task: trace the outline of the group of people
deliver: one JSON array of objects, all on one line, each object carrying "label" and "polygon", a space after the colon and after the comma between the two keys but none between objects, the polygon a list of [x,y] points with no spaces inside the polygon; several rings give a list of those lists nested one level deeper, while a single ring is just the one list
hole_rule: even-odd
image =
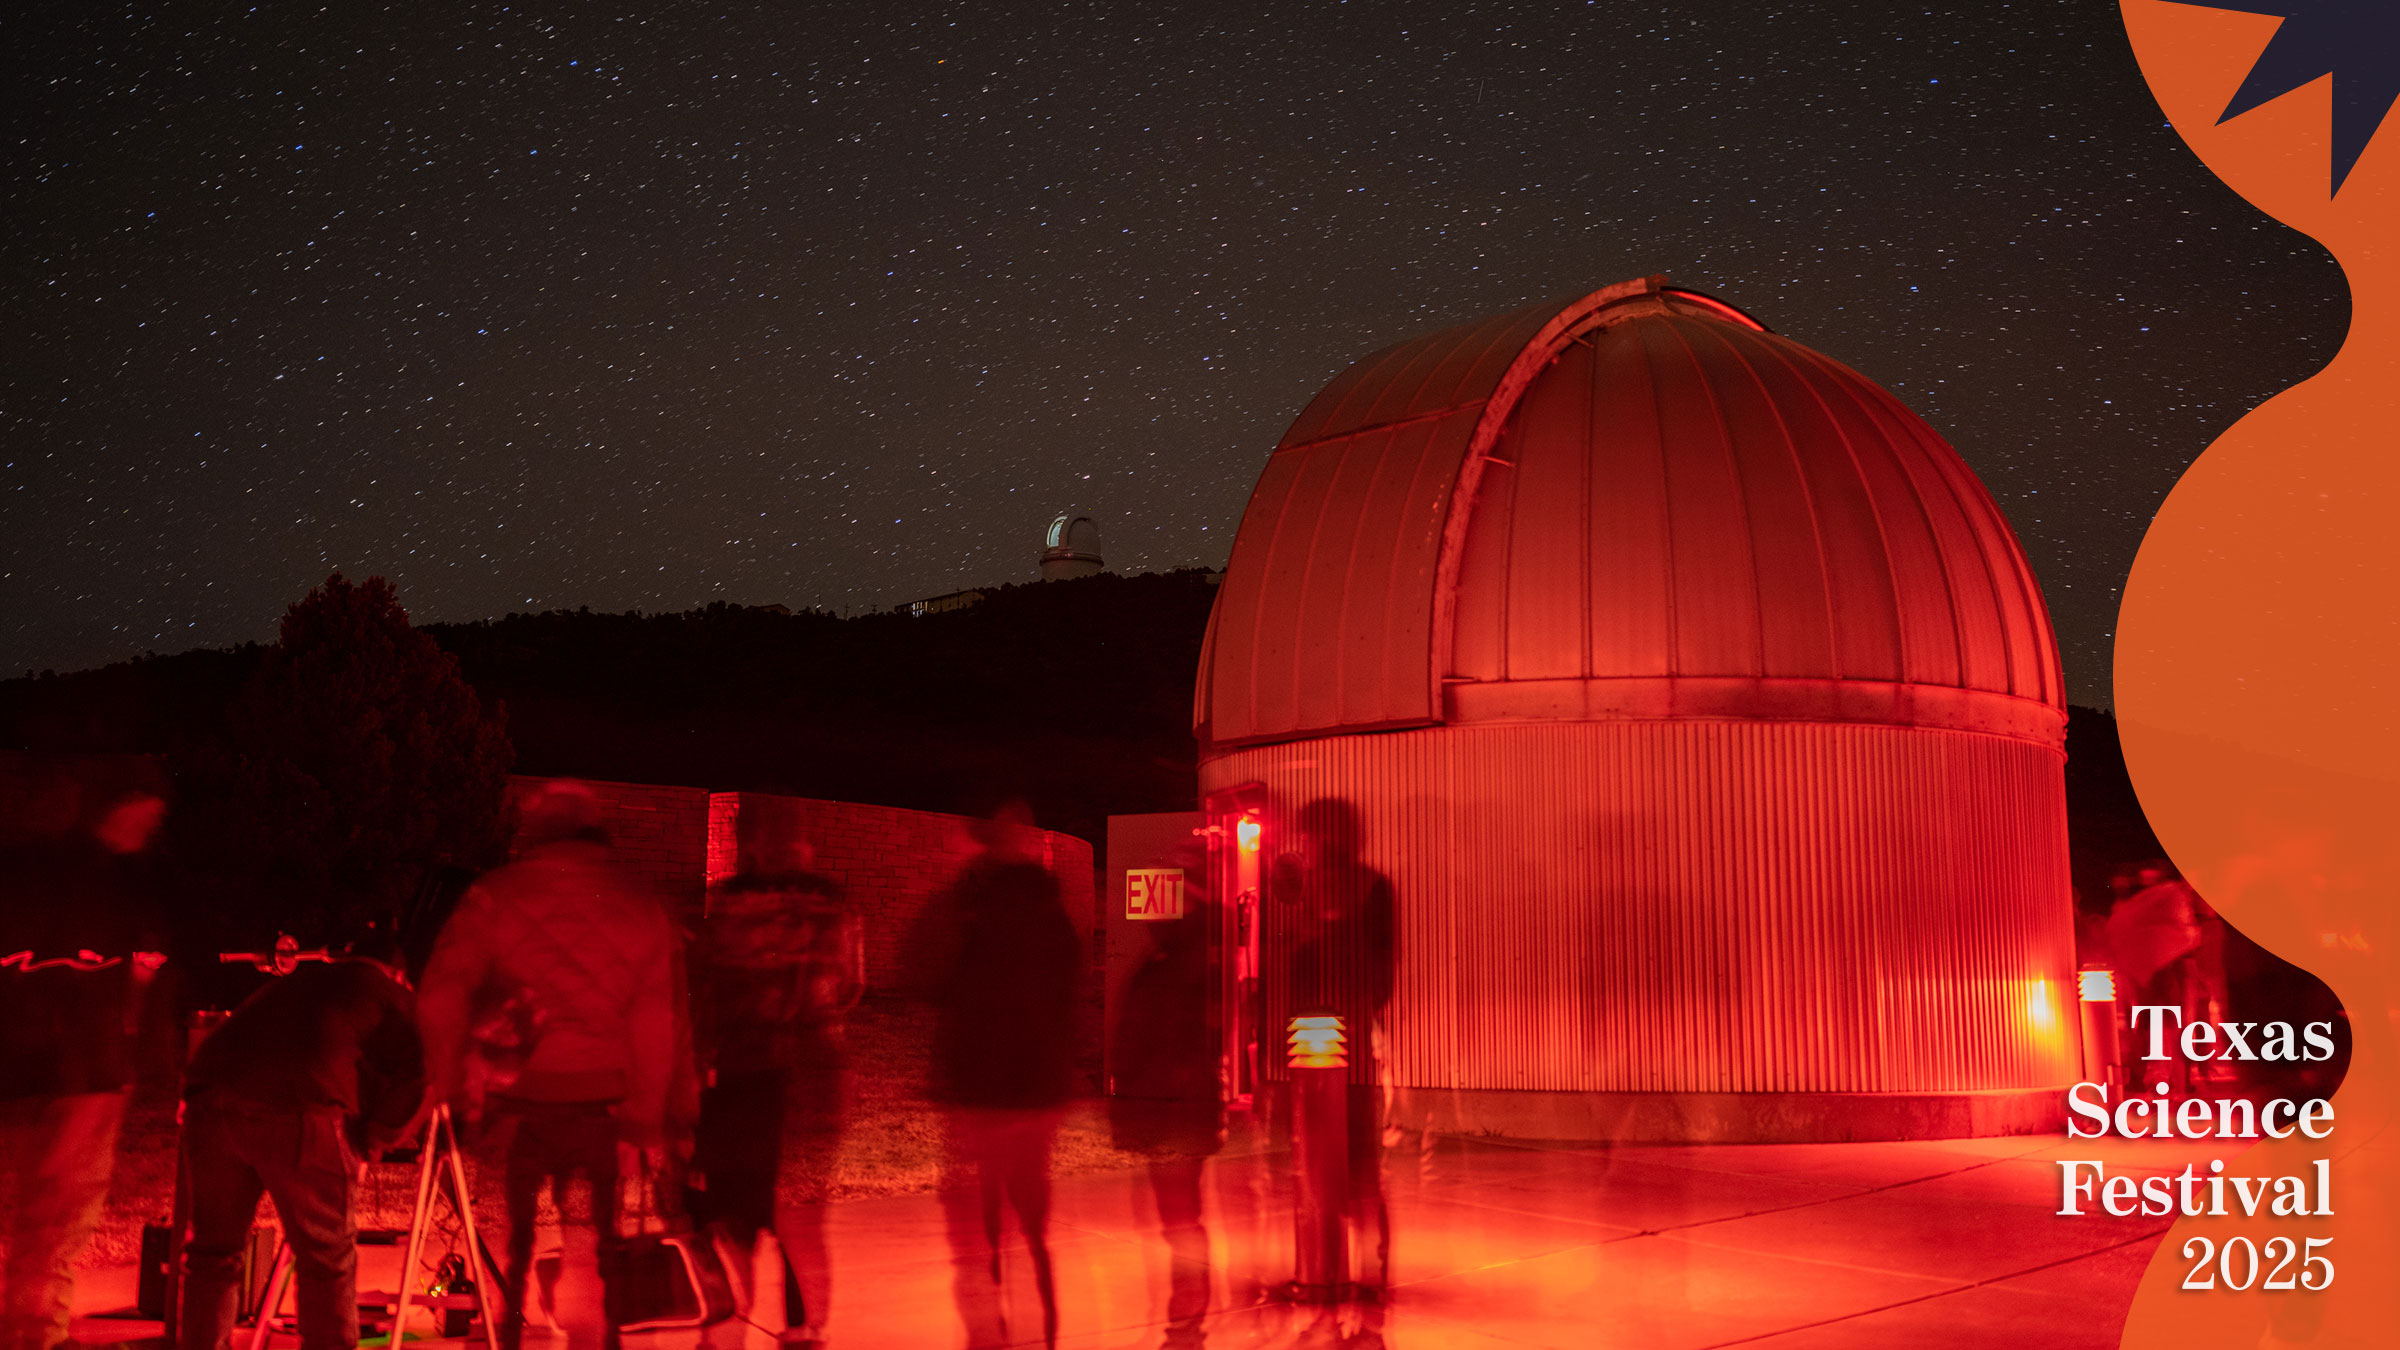
[{"label": "group of people", "polygon": [[[844,1021],[865,990],[860,921],[798,843],[757,857],[713,887],[698,931],[684,932],[668,903],[614,856],[596,798],[562,782],[523,802],[516,857],[467,888],[417,972],[390,931],[367,932],[335,958],[272,979],[206,1035],[183,1072],[181,1135],[188,1204],[177,1340],[184,1350],[226,1350],[258,1199],[270,1197],[292,1251],[303,1350],[348,1350],[359,1341],[354,1196],[366,1159],[422,1136],[430,1112],[448,1108],[482,1187],[497,1185],[505,1211],[498,1344],[515,1350],[537,1296],[577,1350],[616,1343],[602,1259],[630,1194],[680,1209],[717,1237],[739,1286],[757,1234],[772,1231],[792,1276],[783,1343],[822,1345],[832,1299],[822,1215],[849,1110]],[[998,1319],[1002,1217],[1012,1210],[1030,1245],[1046,1334],[1056,1336],[1057,1306],[1046,1243],[1049,1154],[1060,1107],[1077,1092],[1074,1029],[1084,953],[1027,813],[1017,805],[978,825],[981,853],[931,906],[922,930],[939,938],[926,988],[936,1007],[930,1096],[943,1108],[951,1154],[946,1183],[961,1312],[973,1334]],[[81,929],[0,934],[26,944],[14,976],[0,972],[0,1146],[26,1160],[0,1295],[0,1350],[54,1350],[65,1342],[74,1262],[100,1215],[129,1081],[133,1012],[156,938],[133,930],[94,937],[89,915],[139,913],[131,902],[52,909]],[[145,849],[164,804],[148,794],[107,816],[62,854],[49,894],[119,885],[113,860]],[[562,1244],[556,1281],[534,1279],[536,1214],[546,1192]],[[82,955],[37,971],[50,950]]]},{"label": "group of people", "polygon": [[[844,1031],[865,990],[862,921],[796,838],[747,850],[735,874],[714,883],[695,928],[614,853],[598,800],[580,784],[552,782],[522,802],[515,858],[468,885],[433,937],[373,928],[324,962],[285,969],[209,1030],[183,1067],[180,1130],[186,1213],[176,1338],[182,1350],[227,1350],[260,1198],[270,1198],[292,1253],[302,1350],[349,1350],[359,1341],[355,1196],[368,1159],[426,1138],[432,1113],[447,1109],[480,1188],[496,1188],[504,1214],[496,1343],[515,1350],[538,1300],[574,1350],[614,1346],[617,1327],[603,1272],[629,1196],[647,1197],[710,1234],[736,1288],[757,1268],[756,1237],[771,1232],[788,1272],[783,1343],[823,1345],[833,1298],[824,1219],[852,1101]],[[1011,1343],[1003,1229],[1020,1231],[1045,1342],[1058,1337],[1058,1295],[1049,1244],[1050,1158],[1063,1107],[1081,1092],[1076,1031],[1087,960],[1030,814],[1018,803],[975,823],[978,854],[923,912],[902,962],[935,1008],[927,1096],[940,1110],[948,1159],[942,1189],[956,1304],[971,1346]],[[56,847],[17,856],[1,917],[0,1144],[21,1173],[0,1300],[0,1350],[56,1350],[65,1340],[75,1257],[100,1216],[131,1076],[134,1012],[164,944],[141,920],[139,866],[166,808],[157,794],[135,791],[58,834]],[[1381,1168],[1387,1100],[1383,1029],[1393,984],[1395,929],[1391,883],[1361,862],[1357,814],[1345,801],[1314,801],[1295,814],[1292,851],[1261,878],[1275,936],[1266,973],[1280,1003],[1251,1010],[1271,1026],[1292,1011],[1336,1012],[1352,1030],[1350,1218],[1363,1281],[1380,1285],[1390,1262]],[[1194,895],[1194,919],[1159,926],[1121,991],[1113,1071],[1141,1065],[1146,1097],[1111,1101],[1115,1143],[1152,1159],[1148,1175],[1171,1262],[1169,1344],[1196,1344],[1211,1300],[1210,1242],[1202,1223],[1202,1166],[1225,1136],[1228,1067],[1204,1011],[1211,999],[1210,896]],[[561,1242],[556,1279],[535,1279],[536,1216],[546,1195]]]}]

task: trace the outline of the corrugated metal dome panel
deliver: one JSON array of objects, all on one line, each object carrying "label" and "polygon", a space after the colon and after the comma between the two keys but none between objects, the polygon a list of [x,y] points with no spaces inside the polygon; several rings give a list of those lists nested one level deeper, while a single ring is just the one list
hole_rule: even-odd
[{"label": "corrugated metal dome panel", "polygon": [[1927,723],[2058,743],[2064,699],[2054,640],[2033,579],[1997,507],[1953,449],[1873,382],[1713,301],[1648,280],[1450,330],[1370,356],[1327,386],[1278,446],[1245,515],[1213,621],[1194,714],[1204,742],[1221,747],[1341,730],[1467,721],[1699,716]]}]

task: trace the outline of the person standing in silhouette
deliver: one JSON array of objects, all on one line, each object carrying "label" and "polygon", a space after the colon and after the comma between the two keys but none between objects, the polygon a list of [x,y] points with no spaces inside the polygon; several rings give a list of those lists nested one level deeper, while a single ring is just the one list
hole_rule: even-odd
[{"label": "person standing in silhouette", "polygon": [[[2125,990],[2124,1008],[2145,1004],[2175,1006],[2189,1019],[2207,1016],[2194,975],[2204,936],[2202,916],[2205,909],[2195,891],[2161,865],[2149,865],[2138,872],[2139,889],[2116,904],[2107,921],[2107,939]],[[2193,1066],[2179,1055],[2163,1062],[2141,1058],[2138,1052],[2125,1060],[2137,1077],[2131,1088],[2145,1092],[2154,1080],[2167,1082],[2178,1099],[2191,1091]]]},{"label": "person standing in silhouette", "polygon": [[479,1005],[525,1006],[531,1030],[507,1079],[493,1082],[479,1147],[501,1161],[507,1222],[502,1266],[509,1302],[497,1337],[502,1350],[520,1344],[531,1276],[537,1196],[546,1187],[557,1210],[563,1247],[556,1311],[571,1350],[597,1350],[616,1341],[603,1298],[599,1251],[603,1236],[617,1238],[620,1181],[627,1164],[660,1174],[670,1119],[690,1120],[679,1089],[693,1085],[678,932],[665,901],[615,859],[595,795],[577,783],[548,783],[523,806],[517,859],[482,878],[465,896],[438,939],[417,1000],[430,1088],[438,1101],[469,1105]]},{"label": "person standing in silhouette", "polygon": [[1050,1153],[1062,1106],[1076,1093],[1074,1010],[1083,985],[1082,945],[1062,902],[1059,880],[1042,859],[1040,838],[1024,803],[1012,802],[976,828],[982,852],[931,909],[932,921],[950,930],[949,955],[935,992],[936,1020],[930,1096],[945,1108],[948,1155],[943,1192],[957,1303],[972,1346],[1009,1344],[1002,1298],[1001,1237],[1004,1211],[1013,1210],[1024,1236],[1042,1309],[1044,1344],[1055,1344],[1058,1322],[1054,1276],[1047,1240]]},{"label": "person standing in silhouette", "polygon": [[[1151,946],[1124,984],[1110,1044],[1113,1085],[1109,1105],[1112,1141],[1119,1150],[1147,1156],[1147,1180],[1170,1253],[1167,1350],[1200,1346],[1212,1283],[1210,1239],[1203,1217],[1202,1183],[1207,1159],[1222,1148],[1226,1128],[1225,1087],[1219,1051],[1208,1018],[1212,910],[1204,896],[1188,892],[1183,917],[1147,924]],[[1185,867],[1186,877],[1206,876],[1204,859]]]},{"label": "person standing in silhouette", "polygon": [[[1389,1093],[1387,1016],[1395,982],[1396,934],[1394,889],[1390,881],[1361,860],[1362,828],[1356,807],[1347,800],[1323,797],[1301,807],[1294,821],[1296,851],[1279,857],[1268,878],[1284,934],[1288,1014],[1328,1010],[1344,1020],[1350,1064],[1348,1113],[1352,1245],[1361,1284],[1378,1290],[1389,1278],[1390,1223],[1383,1182],[1383,1136]],[[1360,1247],[1370,1225],[1375,1235],[1375,1264],[1369,1277]]]},{"label": "person standing in silhouette", "polygon": [[845,1018],[863,995],[861,929],[833,880],[810,871],[811,850],[795,839],[713,888],[698,956],[698,1023],[710,1067],[710,1084],[702,1094],[696,1158],[705,1181],[706,1216],[746,1253],[760,1230],[773,1229],[799,1298],[787,1301],[783,1345],[798,1347],[824,1344],[832,1284],[824,1236],[824,1212],[846,1121]]}]

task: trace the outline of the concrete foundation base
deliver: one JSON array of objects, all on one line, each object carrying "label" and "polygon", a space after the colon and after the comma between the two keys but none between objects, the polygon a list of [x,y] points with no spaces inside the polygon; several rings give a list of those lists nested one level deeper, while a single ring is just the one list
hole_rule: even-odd
[{"label": "concrete foundation base", "polygon": [[1394,1124],[1448,1134],[1570,1141],[1714,1143],[1812,1143],[1955,1138],[2051,1133],[2063,1127],[2066,1084],[2044,1088],[1952,1093],[1572,1093],[1399,1087],[1390,1109]]}]

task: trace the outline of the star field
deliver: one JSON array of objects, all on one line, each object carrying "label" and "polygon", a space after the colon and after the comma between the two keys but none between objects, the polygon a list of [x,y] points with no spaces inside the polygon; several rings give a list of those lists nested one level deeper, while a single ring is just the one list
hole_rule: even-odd
[{"label": "star field", "polygon": [[2077,702],[2105,704],[2116,593],[2152,512],[2183,467],[2238,415],[2328,360],[2347,325],[2347,295],[2332,261],[2222,188],[2162,124],[2108,5],[2015,2],[1944,12],[1879,5],[772,6],[640,16],[573,7],[51,7],[7,34],[20,110],[0,161],[11,243],[0,276],[0,672],[267,638],[282,607],[332,570],[390,576],[421,622],[555,608],[676,610],[717,600],[856,608],[1032,576],[1042,525],[1063,509],[1094,516],[1113,570],[1222,564],[1259,465],[1308,396],[1357,355],[1452,322],[1654,271],[1721,296],[1887,386],[1956,444],[2007,511],[2046,590]]}]

